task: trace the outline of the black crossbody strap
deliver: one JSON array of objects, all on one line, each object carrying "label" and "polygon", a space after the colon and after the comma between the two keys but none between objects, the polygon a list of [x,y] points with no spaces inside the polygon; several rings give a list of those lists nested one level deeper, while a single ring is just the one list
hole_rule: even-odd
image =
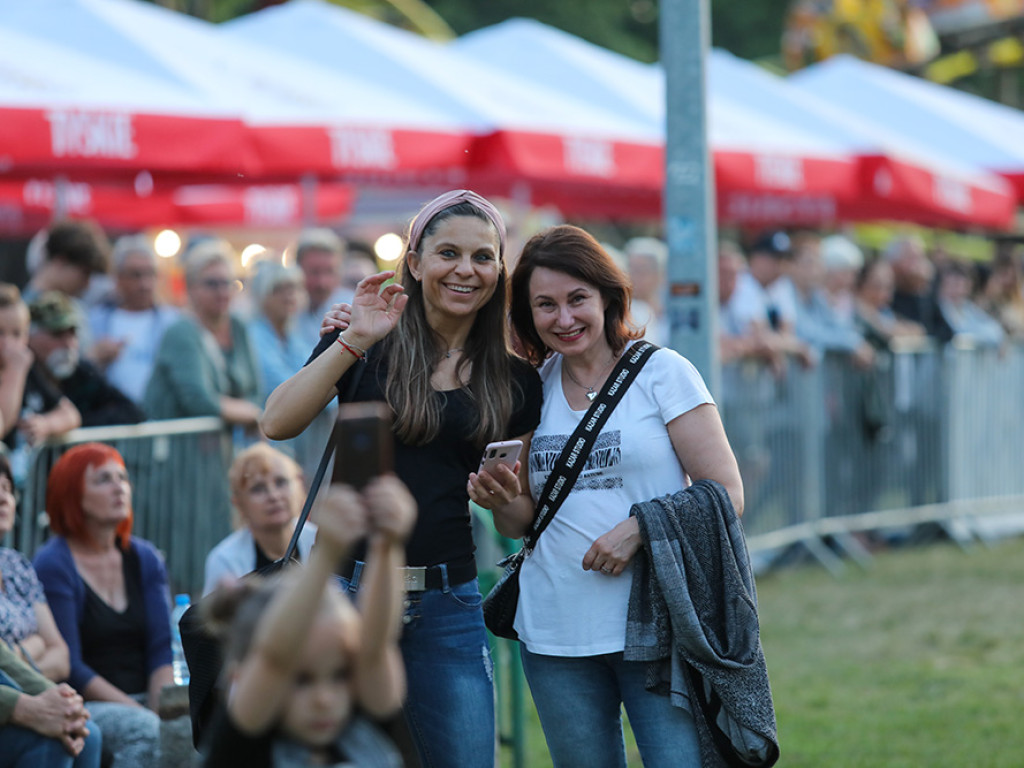
[{"label": "black crossbody strap", "polygon": [[[324,450],[318,466],[312,479],[309,491],[285,553],[281,559],[285,564],[292,559],[297,549],[300,536],[309,516],[313,504],[317,496],[329,463],[335,448],[332,431]],[[340,402],[352,402],[360,380],[366,365],[366,359],[355,363],[356,367]],[[365,357],[369,357],[368,350]]]},{"label": "black crossbody strap", "polygon": [[620,359],[576,429],[569,438],[557,459],[541,493],[533,525],[524,538],[524,549],[531,550],[542,532],[547,526],[573,487],[586,462],[597,436],[615,408],[650,357],[660,347],[645,341],[639,341],[632,345]]}]

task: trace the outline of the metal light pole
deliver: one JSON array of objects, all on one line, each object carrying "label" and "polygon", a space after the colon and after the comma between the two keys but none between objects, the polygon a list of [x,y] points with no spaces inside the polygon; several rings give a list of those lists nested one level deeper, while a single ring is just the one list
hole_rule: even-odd
[{"label": "metal light pole", "polygon": [[720,366],[717,325],[718,290],[712,166],[707,138],[705,67],[710,36],[710,18],[707,0],[662,0],[660,4],[660,51],[666,79],[666,177],[664,199],[665,231],[670,254],[668,266],[669,294],[667,308],[670,324],[670,345],[686,357],[698,368],[715,397],[719,397]]}]

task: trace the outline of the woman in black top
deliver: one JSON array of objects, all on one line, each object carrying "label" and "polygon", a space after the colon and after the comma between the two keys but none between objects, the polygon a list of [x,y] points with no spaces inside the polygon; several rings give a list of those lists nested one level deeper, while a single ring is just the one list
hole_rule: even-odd
[{"label": "woman in black top", "polygon": [[[301,432],[338,392],[346,392],[355,365],[367,365],[350,400],[386,400],[393,413],[395,470],[418,502],[419,516],[407,546],[409,596],[401,646],[409,683],[406,717],[423,766],[493,767],[495,726],[489,648],[483,623],[469,513],[467,483],[488,441],[518,438],[526,441],[539,420],[541,391],[538,374],[510,350],[506,318],[508,302],[504,223],[496,209],[485,199],[467,190],[454,190],[428,203],[412,222],[406,254],[398,269],[399,282],[385,285],[395,273],[388,271],[361,280],[353,302],[350,325],[342,332],[325,335],[309,363],[271,394],[260,426],[272,439],[287,439]],[[358,584],[362,562],[357,560],[345,569],[353,590]]]}]

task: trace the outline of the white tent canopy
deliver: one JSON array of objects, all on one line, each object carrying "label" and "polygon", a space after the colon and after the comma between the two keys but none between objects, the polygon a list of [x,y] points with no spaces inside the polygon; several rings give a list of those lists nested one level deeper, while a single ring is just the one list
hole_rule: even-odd
[{"label": "white tent canopy", "polygon": [[[535,203],[554,203],[568,213],[657,217],[664,183],[665,85],[661,68],[632,60],[536,22],[516,19],[471,34],[443,46],[320,0],[295,0],[217,26],[138,0],[34,0],[0,5],[0,87],[0,174],[150,172],[188,177],[174,180],[292,182],[301,176],[418,186],[473,185],[488,193],[513,194]],[[902,131],[831,104],[722,51],[712,51],[708,64],[708,114],[720,213],[729,221],[814,224],[849,218],[886,217],[962,225],[1006,226],[1012,215],[1012,197],[1007,183],[960,159],[962,153],[910,140]],[[72,156],[56,151],[55,121],[78,129],[79,145],[115,148]]]},{"label": "white tent canopy", "polygon": [[[987,172],[958,159],[956,153],[925,150],[898,135],[792,87],[788,82],[726,52],[713,49],[707,64],[708,133],[715,164],[719,214],[730,221],[748,221],[759,218],[784,222],[872,216],[1005,226],[1009,221],[1012,207],[1005,184]],[[494,62],[544,84],[627,113],[647,122],[665,136],[665,84],[661,67],[644,65],[532,20],[513,19],[463,36],[451,45],[481,60]]]},{"label": "white tent canopy", "polygon": [[424,98],[449,114],[470,116],[466,125],[477,137],[469,157],[470,179],[479,189],[508,192],[526,185],[532,202],[554,202],[564,209],[574,204],[610,213],[630,203],[620,195],[646,187],[661,173],[660,134],[652,123],[562,90],[521,78],[517,72],[483,61],[320,0],[295,0],[223,24],[227,33],[266,45],[275,45],[295,56],[337,72],[359,72],[381,85]]},{"label": "white tent canopy", "polygon": [[844,108],[927,151],[960,157],[963,162],[1006,176],[1014,183],[1020,201],[1024,201],[1024,112],[986,99],[933,83],[842,54],[795,73],[787,79],[794,85],[815,98]]},{"label": "white tent canopy", "polygon": [[398,94],[356,72],[330,71],[263,45],[231,36],[215,25],[138,0],[32,0],[34,2],[0,5],[0,28],[44,37],[53,43],[87,50],[91,56],[194,93],[197,99],[240,115],[250,127],[253,154],[250,166],[236,169],[244,175],[293,175],[307,171],[327,174],[353,172],[398,173],[428,169],[445,171],[464,165],[469,139],[466,115],[450,114],[423,99],[404,93]]},{"label": "white tent canopy", "polygon": [[0,21],[0,172],[15,173],[43,172],[129,174],[145,170],[174,170],[184,172],[227,173],[245,160],[243,125],[229,110],[223,109],[186,88],[108,62],[84,52],[13,30]]}]

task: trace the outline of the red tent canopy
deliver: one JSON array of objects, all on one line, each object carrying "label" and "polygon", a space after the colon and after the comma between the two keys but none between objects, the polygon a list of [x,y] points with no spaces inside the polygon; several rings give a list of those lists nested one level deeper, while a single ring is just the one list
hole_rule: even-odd
[{"label": "red tent canopy", "polygon": [[8,234],[28,234],[46,226],[60,209],[64,215],[94,219],[110,229],[132,230],[154,226],[239,225],[258,227],[297,227],[309,220],[324,221],[336,220],[350,213],[355,196],[353,187],[342,183],[216,184],[191,184],[147,183],[143,181],[134,185],[110,182],[54,180],[48,178],[0,179],[0,232]]},{"label": "red tent canopy", "polygon": [[243,122],[235,116],[210,106],[184,89],[127,70],[55,44],[4,28],[0,22],[0,163],[0,173],[21,175],[48,172],[92,172],[129,176],[141,170],[232,176],[253,162]]}]

